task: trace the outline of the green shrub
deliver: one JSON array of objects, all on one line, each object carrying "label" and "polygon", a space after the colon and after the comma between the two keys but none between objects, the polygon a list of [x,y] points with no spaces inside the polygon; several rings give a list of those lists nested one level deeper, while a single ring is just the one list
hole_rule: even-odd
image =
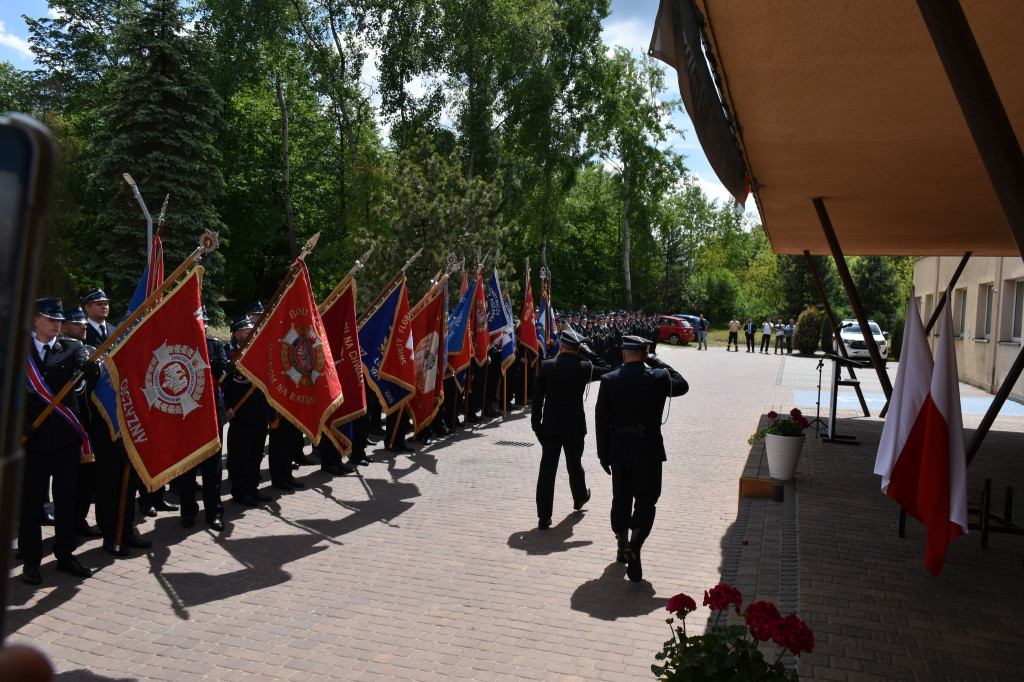
[{"label": "green shrub", "polygon": [[822,318],[817,308],[810,306],[799,315],[794,334],[793,344],[795,349],[802,354],[811,355],[816,351],[819,345],[819,338]]}]

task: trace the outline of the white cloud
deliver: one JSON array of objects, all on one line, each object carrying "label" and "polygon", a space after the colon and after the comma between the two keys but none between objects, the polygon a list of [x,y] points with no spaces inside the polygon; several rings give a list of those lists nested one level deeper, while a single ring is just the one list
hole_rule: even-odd
[{"label": "white cloud", "polygon": [[620,46],[639,54],[646,54],[652,35],[652,25],[650,21],[635,18],[608,21],[603,25],[602,36],[605,42],[610,47]]},{"label": "white cloud", "polygon": [[0,44],[16,51],[22,56],[26,58],[32,58],[32,53],[28,42],[24,39],[7,32],[5,23],[0,20]]},{"label": "white cloud", "polygon": [[[703,176],[699,173],[695,172],[690,175],[695,179],[696,183],[710,200],[716,201],[723,206],[736,206],[735,200],[721,182],[713,175],[711,180]],[[753,196],[752,194],[747,197],[744,214],[748,217],[760,222],[760,216]]]}]

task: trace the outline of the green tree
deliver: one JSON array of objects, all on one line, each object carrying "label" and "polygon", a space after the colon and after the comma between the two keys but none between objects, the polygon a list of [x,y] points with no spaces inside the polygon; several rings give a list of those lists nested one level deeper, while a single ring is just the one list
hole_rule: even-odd
[{"label": "green tree", "polygon": [[[147,0],[114,29],[116,48],[127,57],[110,82],[109,99],[95,112],[100,124],[92,143],[98,153],[92,161],[90,183],[102,206],[96,221],[95,238],[104,244],[102,262],[105,284],[114,299],[123,303],[130,295],[146,262],[145,221],[121,173],[131,173],[151,207],[159,207],[165,195],[171,195],[165,238],[165,260],[173,268],[195,247],[203,230],[224,231],[214,204],[223,183],[213,139],[218,125],[221,102],[203,72],[211,64],[210,39],[198,25],[187,27],[190,16],[173,0]],[[223,259],[217,252],[203,261],[209,274],[214,275],[222,268]]]}]

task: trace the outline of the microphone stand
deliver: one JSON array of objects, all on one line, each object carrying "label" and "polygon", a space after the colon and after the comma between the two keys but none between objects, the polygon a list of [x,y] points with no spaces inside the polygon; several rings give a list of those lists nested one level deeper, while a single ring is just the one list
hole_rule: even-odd
[{"label": "microphone stand", "polygon": [[819,431],[823,428],[827,428],[826,422],[820,417],[820,398],[822,382],[822,373],[824,361],[824,356],[819,361],[817,368],[819,375],[817,390],[816,415],[814,419],[810,420],[809,424],[814,424],[815,438],[819,438]]}]

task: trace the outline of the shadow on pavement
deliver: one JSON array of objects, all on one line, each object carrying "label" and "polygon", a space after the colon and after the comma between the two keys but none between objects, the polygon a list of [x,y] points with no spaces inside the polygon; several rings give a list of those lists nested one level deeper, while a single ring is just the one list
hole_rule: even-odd
[{"label": "shadow on pavement", "polygon": [[613,620],[646,615],[667,607],[668,599],[655,597],[655,588],[648,582],[631,583],[625,576],[625,563],[613,562],[605,568],[600,578],[583,583],[572,594],[570,604],[572,609],[602,620]]},{"label": "shadow on pavement", "polygon": [[524,551],[530,555],[547,555],[593,544],[591,540],[567,542],[568,538],[572,537],[574,526],[584,519],[584,513],[574,512],[565,517],[562,521],[548,529],[542,530],[538,528],[514,533],[509,537],[507,544],[511,548]]},{"label": "shadow on pavement", "polygon": [[119,677],[108,677],[96,674],[84,669],[79,669],[56,674],[53,679],[56,681],[65,682],[137,682],[137,678]]}]

